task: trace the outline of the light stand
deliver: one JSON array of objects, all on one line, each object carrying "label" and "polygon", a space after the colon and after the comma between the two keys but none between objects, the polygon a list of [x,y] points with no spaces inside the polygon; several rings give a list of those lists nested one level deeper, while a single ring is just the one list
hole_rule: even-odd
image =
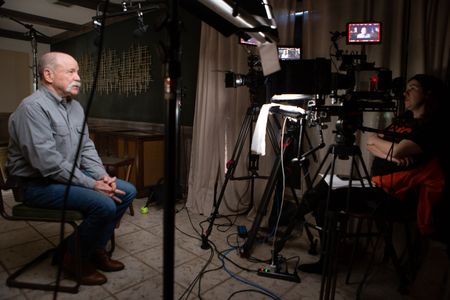
[{"label": "light stand", "polygon": [[[177,167],[179,163],[177,154],[179,146],[178,135],[179,137],[179,106],[177,94],[178,84],[179,78],[181,74],[180,51],[180,38],[178,8],[178,0],[169,0],[167,4],[167,9],[169,16],[167,23],[169,40],[167,48],[169,52],[164,65],[164,74],[163,83],[164,99],[166,103],[165,117],[165,146],[164,169],[164,193],[165,197],[164,201],[163,236],[163,298],[167,300],[173,299],[174,295],[173,287],[174,279],[174,253],[175,245],[174,241],[175,233],[175,207],[177,192],[177,186],[178,176]],[[150,5],[144,8],[139,5],[137,9],[131,7],[127,7],[125,2],[124,11],[105,15],[105,18],[113,17],[138,13],[138,17],[142,17],[142,13],[151,11],[155,11],[161,8],[157,5]],[[94,26],[97,25],[96,21],[102,17],[97,8],[97,13],[93,20]]]},{"label": "light stand", "polygon": [[30,30],[31,43],[32,47],[33,61],[32,69],[33,75],[33,89],[35,92],[38,88],[38,72],[37,53],[37,41],[36,32],[32,27]]},{"label": "light stand", "polygon": [[164,78],[164,99],[166,103],[165,145],[165,176],[164,185],[165,199],[164,204],[163,251],[164,255],[163,262],[164,273],[163,286],[163,298],[167,300],[173,299],[174,295],[173,285],[174,281],[174,253],[175,245],[174,241],[175,233],[175,207],[177,191],[177,169],[178,161],[177,150],[179,146],[177,137],[179,128],[178,119],[177,87],[179,78],[181,74],[181,70],[179,58],[180,44],[179,19],[178,16],[178,0],[169,0],[168,4],[169,18],[168,22],[169,42],[169,53],[164,69],[165,73]]},{"label": "light stand", "polygon": [[33,78],[33,91],[37,90],[39,85],[38,82],[38,68],[37,47],[37,37],[38,35],[46,38],[50,38],[49,37],[33,28],[33,25],[29,24],[26,24],[12,17],[8,16],[8,18],[17,23],[23,26],[29,30],[26,35],[30,37],[31,41],[32,57],[32,66],[31,66]]}]

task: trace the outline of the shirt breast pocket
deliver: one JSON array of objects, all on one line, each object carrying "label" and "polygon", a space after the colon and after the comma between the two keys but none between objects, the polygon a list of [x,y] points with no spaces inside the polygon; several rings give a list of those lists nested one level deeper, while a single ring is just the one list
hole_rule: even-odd
[{"label": "shirt breast pocket", "polygon": [[70,144],[70,135],[69,128],[64,124],[53,124],[52,127],[52,133],[55,140],[56,149],[61,153],[64,154],[62,155],[67,154],[68,148]]},{"label": "shirt breast pocket", "polygon": [[56,136],[67,136],[69,134],[69,130],[67,126],[68,125],[62,124],[54,124],[53,126],[52,124],[53,135]]}]

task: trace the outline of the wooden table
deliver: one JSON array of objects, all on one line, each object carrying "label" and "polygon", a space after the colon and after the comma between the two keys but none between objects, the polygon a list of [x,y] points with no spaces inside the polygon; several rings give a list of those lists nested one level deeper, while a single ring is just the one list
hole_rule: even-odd
[{"label": "wooden table", "polygon": [[[150,186],[156,184],[164,175],[164,135],[158,132],[150,131],[123,130],[104,127],[91,129],[91,138],[94,140],[97,150],[101,156],[113,156],[123,158],[133,158],[135,163],[130,175],[130,181],[136,186],[138,193],[138,197],[144,197],[148,196]],[[122,178],[124,174],[119,171],[118,176]]]}]

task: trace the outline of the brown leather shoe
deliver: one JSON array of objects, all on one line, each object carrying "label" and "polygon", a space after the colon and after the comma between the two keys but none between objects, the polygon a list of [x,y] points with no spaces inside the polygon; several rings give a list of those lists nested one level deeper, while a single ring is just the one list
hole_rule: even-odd
[{"label": "brown leather shoe", "polygon": [[[100,273],[95,269],[93,265],[88,262],[81,262],[81,273],[80,284],[85,285],[101,285],[107,282],[107,277]],[[78,266],[75,259],[72,255],[67,252],[64,257],[63,266],[64,271],[75,278],[77,274]]]},{"label": "brown leather shoe", "polygon": [[106,272],[113,272],[123,270],[125,266],[122,262],[115,260],[111,259],[106,250],[102,249],[96,249],[93,254],[93,258],[92,260],[95,266],[99,269]]}]

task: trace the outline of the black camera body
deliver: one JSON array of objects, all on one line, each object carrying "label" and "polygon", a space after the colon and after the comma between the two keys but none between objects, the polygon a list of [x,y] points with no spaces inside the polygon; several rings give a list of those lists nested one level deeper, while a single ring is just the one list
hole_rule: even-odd
[{"label": "black camera body", "polygon": [[251,89],[256,89],[264,84],[264,76],[262,71],[261,62],[259,56],[255,55],[248,55],[248,64],[249,70],[247,74],[241,74],[235,73],[230,71],[225,73],[225,88],[235,88],[243,86],[247,86]]},{"label": "black camera body", "polygon": [[246,86],[252,89],[255,89],[262,85],[264,81],[264,77],[262,73],[263,72],[254,71],[250,70],[249,73],[245,74],[241,74],[230,72],[226,72],[225,75],[225,87],[228,88],[235,88],[243,86]]},{"label": "black camera body", "polygon": [[248,62],[249,70],[247,74],[241,74],[235,73],[230,71],[225,73],[225,88],[236,88],[240,87],[245,86],[249,88],[250,98],[251,103],[255,105],[260,105],[266,101],[266,96],[265,89],[260,88],[263,87],[265,82],[265,78],[262,69],[261,62],[259,56],[250,54],[248,57]]},{"label": "black camera body", "polygon": [[341,55],[342,63],[339,69],[346,73],[332,73],[331,88],[331,94],[336,94],[336,91],[340,89],[345,89],[347,93],[353,93],[355,98],[360,98],[364,100],[391,100],[390,96],[390,92],[392,88],[392,71],[385,68],[377,68],[374,63],[366,63],[366,56],[362,54],[357,54],[355,55]]}]

